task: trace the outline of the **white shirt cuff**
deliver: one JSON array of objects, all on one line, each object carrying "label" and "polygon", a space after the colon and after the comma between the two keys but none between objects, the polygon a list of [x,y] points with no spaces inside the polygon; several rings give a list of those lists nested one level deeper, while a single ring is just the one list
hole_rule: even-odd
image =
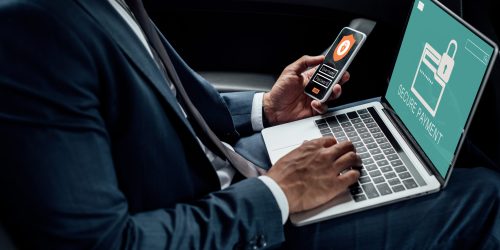
[{"label": "white shirt cuff", "polygon": [[263,175],[258,177],[270,190],[275,198],[280,210],[281,210],[282,220],[282,225],[283,223],[284,225],[288,218],[289,214],[289,205],[286,196],[283,191],[275,181],[271,178]]},{"label": "white shirt cuff", "polygon": [[263,121],[262,117],[263,119],[262,109],[264,92],[260,92],[262,93],[258,93],[254,94],[252,105],[251,115],[251,119],[252,129],[255,131],[260,131],[264,128]]}]

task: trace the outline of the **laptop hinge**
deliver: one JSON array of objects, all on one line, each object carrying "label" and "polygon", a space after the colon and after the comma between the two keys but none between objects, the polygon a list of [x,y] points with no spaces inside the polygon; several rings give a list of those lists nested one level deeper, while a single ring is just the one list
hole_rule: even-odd
[{"label": "laptop hinge", "polygon": [[382,109],[383,111],[391,121],[396,128],[400,133],[405,142],[412,146],[410,148],[421,161],[425,164],[425,168],[429,175],[434,175],[443,187],[445,181],[444,177],[443,179],[440,174],[434,165],[430,160],[417,142],[404,125],[395,112],[384,100],[381,103],[384,108]]}]

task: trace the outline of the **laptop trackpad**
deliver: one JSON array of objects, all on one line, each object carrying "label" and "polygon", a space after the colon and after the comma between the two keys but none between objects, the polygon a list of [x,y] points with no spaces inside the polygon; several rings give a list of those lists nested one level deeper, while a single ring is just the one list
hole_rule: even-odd
[{"label": "laptop trackpad", "polygon": [[301,145],[304,141],[319,138],[321,137],[321,133],[314,123],[313,119],[308,119],[269,128],[264,130],[263,133],[270,159],[273,164],[280,158]]},{"label": "laptop trackpad", "polygon": [[301,145],[302,144],[297,144],[291,146],[275,150],[269,152],[269,156],[272,163],[273,164],[275,163],[281,158],[288,153]]},{"label": "laptop trackpad", "polygon": [[269,151],[272,151],[289,147],[294,145],[298,145],[302,144],[305,140],[309,140],[321,137],[321,133],[314,123],[313,119],[309,119],[305,120],[302,120],[281,125],[269,128],[264,130],[265,136],[266,145]]}]

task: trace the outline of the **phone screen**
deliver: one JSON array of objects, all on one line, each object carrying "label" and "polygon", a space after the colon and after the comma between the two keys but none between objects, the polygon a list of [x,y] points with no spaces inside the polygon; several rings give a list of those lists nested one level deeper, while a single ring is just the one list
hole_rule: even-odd
[{"label": "phone screen", "polygon": [[363,33],[346,27],[344,27],[332,45],[325,58],[324,62],[318,66],[318,68],[305,88],[305,93],[314,98],[321,101],[325,101],[331,93],[331,89],[339,80],[342,76],[367,36]]}]

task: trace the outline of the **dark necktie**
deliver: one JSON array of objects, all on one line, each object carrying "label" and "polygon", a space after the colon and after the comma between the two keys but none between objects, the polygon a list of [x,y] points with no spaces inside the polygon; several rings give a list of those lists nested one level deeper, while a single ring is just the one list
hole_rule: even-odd
[{"label": "dark necktie", "polygon": [[156,28],[152,23],[145,9],[141,0],[125,0],[133,16],[141,27],[153,51],[153,55],[159,64],[159,67],[165,71],[165,77],[170,77],[180,97],[189,116],[193,118],[196,124],[203,134],[202,138],[205,138],[204,143],[208,142],[216,148],[230,163],[234,167],[243,175],[246,177],[254,177],[264,173],[265,171],[244,158],[224,145],[210,128],[200,113],[191,101],[184,88],[179,78],[156,29]]}]

